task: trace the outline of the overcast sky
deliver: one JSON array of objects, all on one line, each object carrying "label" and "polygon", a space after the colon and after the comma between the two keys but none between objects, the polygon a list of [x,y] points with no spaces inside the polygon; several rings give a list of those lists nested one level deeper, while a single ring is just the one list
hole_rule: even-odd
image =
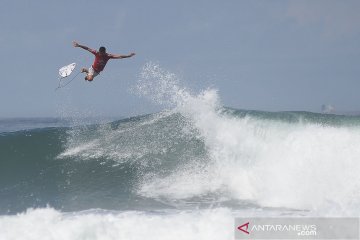
[{"label": "overcast sky", "polygon": [[[93,116],[128,116],[157,111],[159,107],[134,94],[129,90],[135,85],[142,67],[148,61],[158,62],[162,68],[180,75],[182,84],[195,92],[210,87],[218,89],[223,105],[234,108],[273,111],[297,110],[320,111],[322,104],[330,104],[339,110],[347,111],[360,110],[360,1],[353,0],[176,0],[130,1],[114,0],[102,1],[84,0],[1,0],[0,17],[0,70],[0,117],[32,117],[86,114]],[[74,62],[81,66],[91,66],[94,57],[88,52],[72,47],[72,39],[95,49],[102,45],[107,47],[108,52],[126,54],[133,51],[137,53],[134,58],[110,61],[102,74],[90,84],[79,78],[66,88],[55,92],[59,67]]]}]

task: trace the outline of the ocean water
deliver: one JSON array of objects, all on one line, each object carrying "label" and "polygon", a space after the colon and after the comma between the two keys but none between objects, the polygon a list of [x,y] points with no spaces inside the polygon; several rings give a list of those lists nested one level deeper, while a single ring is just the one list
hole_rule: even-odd
[{"label": "ocean water", "polygon": [[44,123],[44,119],[32,119],[25,124],[8,120],[0,122],[0,239],[210,239],[234,239],[234,217],[305,216],[351,216],[360,217],[360,117],[329,115],[305,112],[274,112],[250,111],[226,108],[221,103],[221,97],[215,89],[208,89],[195,93],[182,86],[176,75],[151,62],[145,65],[133,90],[136,94],[164,107],[164,111],[104,123],[90,124],[71,124],[62,122]]}]

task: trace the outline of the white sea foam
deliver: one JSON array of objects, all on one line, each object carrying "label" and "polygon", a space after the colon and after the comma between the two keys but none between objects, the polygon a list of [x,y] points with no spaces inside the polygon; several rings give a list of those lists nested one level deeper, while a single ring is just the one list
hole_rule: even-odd
[{"label": "white sea foam", "polygon": [[169,213],[164,212],[160,214],[140,212],[103,212],[92,211],[69,213],[62,213],[51,208],[45,208],[43,209],[31,209],[24,213],[12,216],[0,216],[0,240],[65,240],[77,240],[81,239],[92,240],[116,240],[120,239],[133,240],[159,240],[163,239],[180,240],[197,240],[201,239],[212,240],[229,240],[234,238],[234,218],[229,210],[225,209],[217,209],[187,212],[186,211]]},{"label": "white sea foam", "polygon": [[139,190],[140,194],[150,197],[163,197],[171,199],[180,199],[198,196],[219,191],[223,196],[229,199],[239,199],[252,201],[263,206],[307,209],[323,213],[346,215],[358,215],[360,208],[360,140],[360,128],[355,126],[328,126],[311,123],[292,123],[248,117],[242,118],[223,113],[217,90],[208,89],[196,95],[191,93],[184,87],[180,87],[178,78],[156,64],[148,63],[143,69],[138,85],[139,92],[160,104],[168,103],[174,106],[176,111],[189,119],[199,131],[206,145],[209,155],[208,163],[205,167],[195,162],[190,163],[167,176],[153,176],[145,181]]}]

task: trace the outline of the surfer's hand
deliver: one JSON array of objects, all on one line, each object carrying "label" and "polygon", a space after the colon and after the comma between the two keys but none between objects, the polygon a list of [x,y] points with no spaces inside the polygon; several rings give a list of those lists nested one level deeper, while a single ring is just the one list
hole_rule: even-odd
[{"label": "surfer's hand", "polygon": [[135,55],[135,53],[131,53],[129,56],[131,57]]},{"label": "surfer's hand", "polygon": [[79,44],[75,41],[73,41],[73,46],[75,47],[79,47]]}]

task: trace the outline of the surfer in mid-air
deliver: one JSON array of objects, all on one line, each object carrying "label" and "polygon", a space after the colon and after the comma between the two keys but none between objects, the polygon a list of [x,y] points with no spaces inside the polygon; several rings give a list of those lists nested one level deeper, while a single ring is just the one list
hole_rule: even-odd
[{"label": "surfer in mid-air", "polygon": [[118,59],[127,58],[131,57],[135,55],[135,53],[130,53],[129,55],[111,54],[106,52],[106,48],[104,47],[100,47],[98,51],[95,50],[83,45],[81,45],[75,41],[73,41],[73,46],[75,47],[79,47],[88,51],[95,55],[95,59],[93,64],[91,65],[89,69],[83,68],[82,68],[81,72],[86,74],[85,80],[90,81],[91,81],[103,70],[109,59]]}]

